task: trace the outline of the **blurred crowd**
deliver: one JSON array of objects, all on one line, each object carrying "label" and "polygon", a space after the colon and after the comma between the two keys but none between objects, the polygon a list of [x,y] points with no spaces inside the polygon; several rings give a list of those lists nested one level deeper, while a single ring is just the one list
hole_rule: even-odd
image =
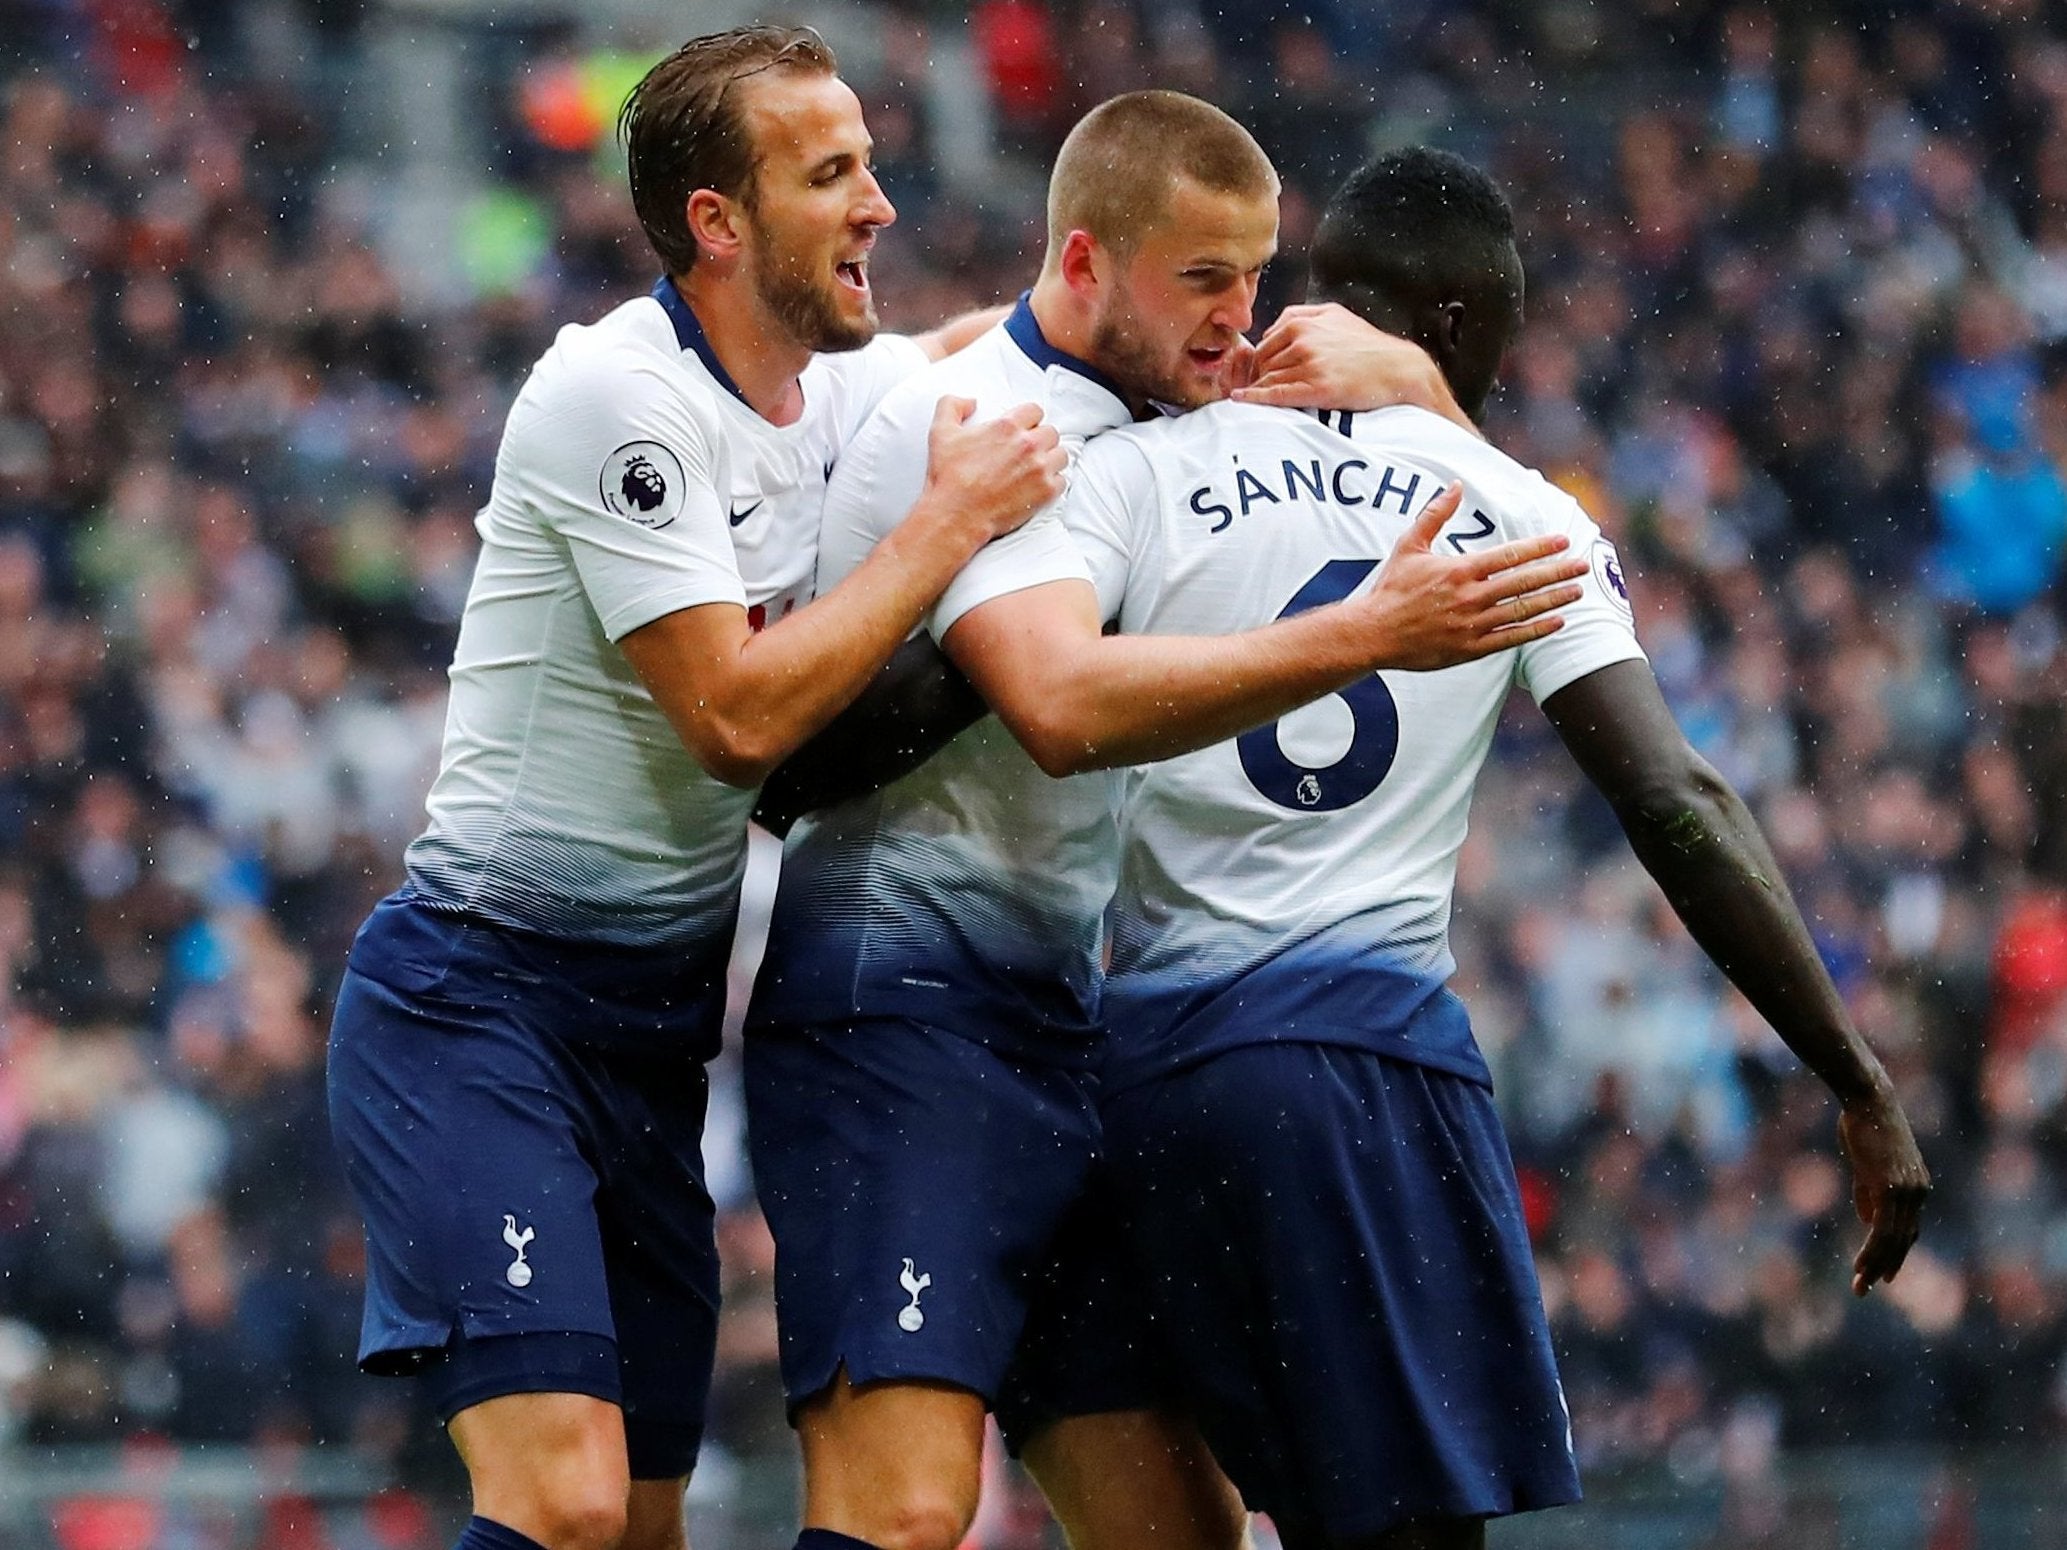
[{"label": "blurred crowd", "polygon": [[[913,326],[1018,293],[1037,261],[1040,174],[1073,117],[1112,92],[1158,83],[1218,100],[1255,129],[1286,178],[1284,254],[1266,284],[1271,308],[1299,296],[1302,247],[1330,186],[1375,147],[1426,138],[1488,164],[1516,202],[1530,274],[1529,313],[1487,430],[1579,497],[1621,543],[1647,651],[1684,726],[1758,813],[1855,1017],[1895,1074],[1938,1182],[1924,1238],[1895,1286],[1860,1303],[1846,1289],[1857,1231],[1826,1098],[1686,938],[1532,707],[1514,706],[1477,804],[1457,901],[1460,985],[1501,1081],[1584,1467],[1714,1478],[1786,1449],[1838,1442],[2038,1444],[2067,1434],[2067,659],[2060,582],[2067,518],[2067,15],[2041,0],[1574,4],[985,0],[966,16],[995,138],[998,175],[975,193],[944,178],[929,61],[963,14],[870,5],[873,58],[855,70],[900,222],[877,269],[891,322]],[[396,876],[437,752],[447,660],[503,411],[553,329],[641,291],[652,272],[609,153],[540,130],[535,89],[574,46],[550,35],[482,110],[498,125],[497,187],[538,218],[535,260],[480,267],[470,294],[433,305],[382,256],[378,212],[325,196],[355,125],[305,78],[241,68],[235,6],[155,0],[0,0],[0,371],[0,1441],[344,1442],[393,1458],[424,1432],[404,1387],[348,1377],[362,1264],[355,1220],[330,1157],[321,1086],[328,1003],[351,930]],[[766,1252],[722,1079],[712,1147],[733,1289],[715,1434],[734,1453],[787,1446],[772,1389]],[[359,47],[359,7],[302,3],[292,20],[337,58]]]}]

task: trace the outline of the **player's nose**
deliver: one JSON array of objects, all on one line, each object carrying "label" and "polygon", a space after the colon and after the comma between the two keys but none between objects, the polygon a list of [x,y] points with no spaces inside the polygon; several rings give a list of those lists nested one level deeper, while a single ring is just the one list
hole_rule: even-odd
[{"label": "player's nose", "polygon": [[1214,314],[1212,322],[1237,334],[1246,334],[1254,322],[1254,310],[1258,287],[1256,279],[1245,276],[1240,283],[1228,292]]},{"label": "player's nose", "polygon": [[855,224],[884,227],[894,223],[898,214],[871,170],[864,172],[865,185],[860,206],[855,215]]}]

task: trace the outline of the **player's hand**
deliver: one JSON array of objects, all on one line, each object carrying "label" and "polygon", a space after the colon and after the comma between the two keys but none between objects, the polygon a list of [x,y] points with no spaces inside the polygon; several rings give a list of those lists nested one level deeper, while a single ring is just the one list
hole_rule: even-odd
[{"label": "player's hand", "polygon": [[1459,508],[1463,486],[1452,482],[1424,507],[1387,559],[1365,604],[1373,611],[1374,639],[1381,644],[1379,667],[1429,671],[1472,660],[1547,636],[1563,626],[1553,612],[1583,595],[1573,579],[1587,573],[1587,560],[1562,554],[1569,542],[1563,535],[1547,535],[1461,555],[1434,549],[1440,530]]},{"label": "player's hand", "polygon": [[1839,1118],[1839,1143],[1853,1173],[1853,1195],[1856,1214],[1870,1231],[1853,1262],[1853,1294],[1863,1297],[1876,1281],[1892,1281],[1918,1236],[1922,1209],[1932,1185],[1904,1111],[1891,1094],[1844,1105]]},{"label": "player's hand", "polygon": [[1236,401],[1312,409],[1372,410],[1406,404],[1428,409],[1478,434],[1457,404],[1436,362],[1418,344],[1375,328],[1338,304],[1299,305],[1287,308],[1257,344],[1246,384],[1231,394]]},{"label": "player's hand", "polygon": [[1013,530],[1063,492],[1067,458],[1055,427],[1044,422],[1040,407],[1025,403],[992,420],[972,421],[975,404],[970,398],[941,397],[929,431],[927,491],[985,541]]}]

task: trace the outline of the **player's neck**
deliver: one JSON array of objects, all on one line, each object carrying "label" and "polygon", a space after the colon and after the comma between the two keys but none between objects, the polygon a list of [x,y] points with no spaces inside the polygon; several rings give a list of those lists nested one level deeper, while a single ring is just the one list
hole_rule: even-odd
[{"label": "player's neck", "polygon": [[1104,370],[1092,353],[1095,330],[1092,317],[1061,277],[1044,273],[1032,288],[1029,305],[1043,337],[1050,346],[1096,369]]},{"label": "player's neck", "polygon": [[803,404],[798,378],[810,361],[812,351],[791,341],[743,277],[714,277],[692,270],[689,275],[676,277],[674,283],[696,316],[711,350],[750,408],[769,422],[780,426],[794,423],[802,414]]}]

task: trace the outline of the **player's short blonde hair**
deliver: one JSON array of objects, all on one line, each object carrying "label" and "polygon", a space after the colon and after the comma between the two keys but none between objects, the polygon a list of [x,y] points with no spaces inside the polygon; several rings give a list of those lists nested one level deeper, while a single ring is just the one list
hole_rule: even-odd
[{"label": "player's short blonde hair", "polygon": [[1087,114],[1068,135],[1056,159],[1047,195],[1048,262],[1055,263],[1071,230],[1084,230],[1101,244],[1123,254],[1166,217],[1173,190],[1185,180],[1217,193],[1275,197],[1280,183],[1267,156],[1248,131],[1222,110],[1194,97],[1170,90],[1145,90],[1113,97]]}]

